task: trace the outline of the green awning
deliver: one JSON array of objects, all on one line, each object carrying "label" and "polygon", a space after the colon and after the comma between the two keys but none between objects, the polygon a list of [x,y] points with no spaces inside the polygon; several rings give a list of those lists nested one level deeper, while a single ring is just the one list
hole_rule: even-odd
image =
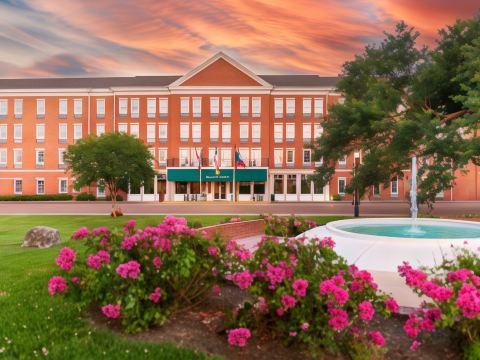
[{"label": "green awning", "polygon": [[[196,182],[200,181],[200,169],[195,169],[168,168],[167,171],[167,181]],[[267,169],[245,169],[237,169],[235,175],[235,181],[240,182],[252,181],[257,182],[263,182],[267,180]],[[209,168],[201,170],[202,178],[202,182],[232,182],[234,169],[220,169],[220,174],[215,174],[215,169]]]}]

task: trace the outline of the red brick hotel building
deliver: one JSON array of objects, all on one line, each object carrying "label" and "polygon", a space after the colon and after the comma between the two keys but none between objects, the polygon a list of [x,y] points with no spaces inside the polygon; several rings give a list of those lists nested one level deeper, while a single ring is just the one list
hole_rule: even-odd
[{"label": "red brick hotel building", "polygon": [[[234,185],[238,201],[329,201],[334,194],[344,194],[352,169],[354,154],[339,162],[334,177],[328,186],[317,188],[306,177],[314,171],[315,164],[309,146],[322,132],[322,122],[331,104],[341,101],[341,95],[335,91],[337,77],[322,77],[315,75],[257,75],[223,53],[219,53],[183,76],[157,76],[84,78],[0,79],[0,195],[76,193],[80,191],[95,191],[100,198],[105,195],[101,187],[89,189],[73,189],[73,178],[65,170],[63,155],[67,146],[88,135],[115,131],[128,133],[143,139],[155,158],[154,166],[157,174],[151,186],[136,189],[130,188],[126,197],[132,201],[147,201],[232,200]],[[456,186],[440,195],[444,200],[478,200],[477,168],[471,164],[468,175],[459,175]],[[393,179],[388,188],[381,186],[372,189],[370,199],[404,199],[409,186],[409,171],[404,180]],[[247,167],[234,171],[234,148],[238,150]],[[216,150],[221,173],[216,175],[213,161]],[[201,155],[202,169],[200,174],[196,152]]]}]

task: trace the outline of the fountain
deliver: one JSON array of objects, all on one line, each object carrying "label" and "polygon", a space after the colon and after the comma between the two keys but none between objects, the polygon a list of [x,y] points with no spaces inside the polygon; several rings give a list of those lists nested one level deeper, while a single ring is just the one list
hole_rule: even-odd
[{"label": "fountain", "polygon": [[417,204],[417,159],[415,155],[412,158],[411,181],[410,196],[411,208],[410,206],[411,218],[412,222],[410,227],[406,232],[410,234],[419,235],[424,234],[424,231],[420,230],[417,224],[418,207]]}]

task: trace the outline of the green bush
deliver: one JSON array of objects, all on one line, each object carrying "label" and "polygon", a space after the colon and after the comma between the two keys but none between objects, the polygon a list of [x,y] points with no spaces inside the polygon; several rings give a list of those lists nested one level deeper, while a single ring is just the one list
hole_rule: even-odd
[{"label": "green bush", "polygon": [[191,222],[189,221],[187,225],[191,228],[196,229],[202,228],[203,226],[201,222],[199,221],[195,221]]},{"label": "green bush", "polygon": [[46,195],[14,195],[0,196],[0,201],[65,201],[72,200],[72,195],[66,194],[51,194]]},{"label": "green bush", "polygon": [[77,201],[94,201],[96,200],[96,196],[92,194],[85,192],[81,192],[83,193],[78,194],[76,198]]},{"label": "green bush", "polygon": [[339,194],[336,194],[332,195],[332,200],[335,201],[340,201],[342,200],[342,196]]},{"label": "green bush", "polygon": [[294,216],[287,217],[273,216],[268,215],[264,218],[265,222],[264,230],[266,235],[269,235],[285,237],[293,237],[299,235],[312,228],[317,226],[316,222],[314,221]]},{"label": "green bush", "polygon": [[[124,201],[124,199],[122,195],[118,194],[116,196],[116,201],[119,202]],[[105,198],[106,201],[110,201],[112,200],[112,196],[111,195],[107,195]]]}]

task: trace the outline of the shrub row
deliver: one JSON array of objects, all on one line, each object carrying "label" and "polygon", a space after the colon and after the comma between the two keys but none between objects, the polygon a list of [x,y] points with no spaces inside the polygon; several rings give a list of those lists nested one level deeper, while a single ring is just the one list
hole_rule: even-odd
[{"label": "shrub row", "polygon": [[72,200],[72,195],[66,194],[48,194],[44,195],[16,195],[0,196],[0,201],[65,201]]},{"label": "shrub row", "polygon": [[[83,193],[78,194],[76,198],[77,201],[96,201],[97,199],[98,198],[94,195],[90,193],[85,192],[81,192]],[[122,201],[124,200],[122,196],[117,194],[116,199],[117,202]],[[112,199],[111,195],[107,195],[105,198],[106,201],[111,201]]]}]

